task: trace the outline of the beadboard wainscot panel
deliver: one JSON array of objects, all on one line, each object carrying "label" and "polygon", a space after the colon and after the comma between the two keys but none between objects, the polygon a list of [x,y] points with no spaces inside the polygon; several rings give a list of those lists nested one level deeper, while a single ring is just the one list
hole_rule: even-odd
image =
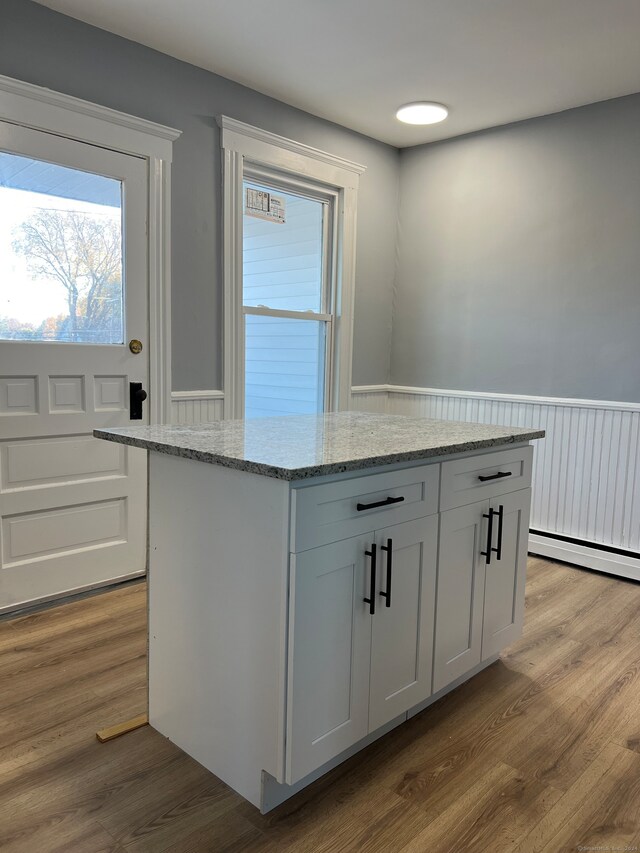
[{"label": "beadboard wainscot panel", "polygon": [[171,396],[172,406],[172,423],[193,424],[203,423],[221,420],[224,418],[224,392],[217,390],[205,390],[203,391],[174,391]]},{"label": "beadboard wainscot panel", "polygon": [[[539,428],[546,430],[546,439],[535,442],[529,550],[533,553],[640,580],[640,403],[539,397],[407,387],[387,385],[387,413],[443,419]],[[370,411],[383,411],[383,386],[372,386],[371,394],[363,386],[353,389],[354,407]]]},{"label": "beadboard wainscot panel", "polygon": [[387,413],[388,409],[388,394],[390,385],[378,385],[376,386],[353,386],[351,397],[351,409],[355,411],[378,413]]}]

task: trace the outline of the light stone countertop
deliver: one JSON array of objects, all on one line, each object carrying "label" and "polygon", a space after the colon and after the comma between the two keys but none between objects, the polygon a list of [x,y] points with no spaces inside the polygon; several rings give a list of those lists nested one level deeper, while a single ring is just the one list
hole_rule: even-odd
[{"label": "light stone countertop", "polygon": [[193,425],[143,426],[93,430],[97,438],[285,480],[294,480],[363,469],[386,464],[416,460],[523,442],[544,437],[543,430],[355,412],[341,412],[319,415],[308,415],[224,421]]}]

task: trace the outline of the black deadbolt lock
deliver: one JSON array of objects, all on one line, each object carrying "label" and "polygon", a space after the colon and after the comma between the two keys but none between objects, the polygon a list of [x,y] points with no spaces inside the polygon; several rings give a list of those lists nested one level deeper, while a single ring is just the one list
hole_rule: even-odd
[{"label": "black deadbolt lock", "polygon": [[147,392],[142,387],[142,382],[130,382],[130,419],[135,420],[142,419],[143,415],[142,406],[143,401],[147,399]]}]

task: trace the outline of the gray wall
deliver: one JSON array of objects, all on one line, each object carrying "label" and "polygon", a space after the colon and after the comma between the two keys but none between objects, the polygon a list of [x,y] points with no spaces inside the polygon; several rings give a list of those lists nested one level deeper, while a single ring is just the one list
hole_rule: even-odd
[{"label": "gray wall", "polygon": [[173,389],[178,390],[218,388],[222,387],[221,178],[219,139],[215,116],[222,113],[367,165],[359,196],[353,384],[373,384],[386,381],[389,364],[392,289],[395,272],[396,220],[393,212],[398,188],[398,150],[314,117],[210,73],[49,10],[27,0],[0,0],[0,73],[181,129],[184,135],[175,143],[172,182]]},{"label": "gray wall", "polygon": [[640,95],[633,95],[440,143],[403,150],[401,160],[399,266],[394,318],[390,381],[397,384],[458,389],[640,402]]}]

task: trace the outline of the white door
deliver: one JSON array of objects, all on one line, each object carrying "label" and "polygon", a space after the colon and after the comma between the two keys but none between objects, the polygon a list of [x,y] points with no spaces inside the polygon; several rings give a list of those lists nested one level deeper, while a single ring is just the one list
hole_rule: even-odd
[{"label": "white door", "polygon": [[[92,438],[93,428],[130,424],[130,382],[139,382],[146,390],[148,372],[147,165],[145,160],[0,122],[0,611],[142,573],[146,567],[146,453]],[[143,351],[135,355],[128,346],[132,338],[143,342]],[[132,423],[147,423],[146,405],[142,405],[142,419]]]},{"label": "white door", "polygon": [[371,551],[372,535],[355,537],[298,554],[292,555],[290,614],[287,754],[287,784],[293,784],[365,736],[368,730],[369,685],[371,625],[370,605],[363,600],[370,596],[371,558],[366,552]]},{"label": "white door", "polygon": [[433,689],[435,693],[481,662],[486,558],[489,531],[488,527],[489,501],[483,501],[443,512],[440,517],[439,551],[434,660]]},{"label": "white door", "polygon": [[524,590],[526,571],[529,514],[531,490],[525,489],[492,499],[491,506],[494,511],[494,550],[490,564],[486,566],[482,653],[482,658],[486,659],[502,650],[521,636],[524,617]]},{"label": "white door", "polygon": [[372,621],[372,640],[369,730],[373,731],[429,697],[431,692],[438,526],[438,516],[432,516],[396,525],[376,532],[380,562],[376,611]]}]

